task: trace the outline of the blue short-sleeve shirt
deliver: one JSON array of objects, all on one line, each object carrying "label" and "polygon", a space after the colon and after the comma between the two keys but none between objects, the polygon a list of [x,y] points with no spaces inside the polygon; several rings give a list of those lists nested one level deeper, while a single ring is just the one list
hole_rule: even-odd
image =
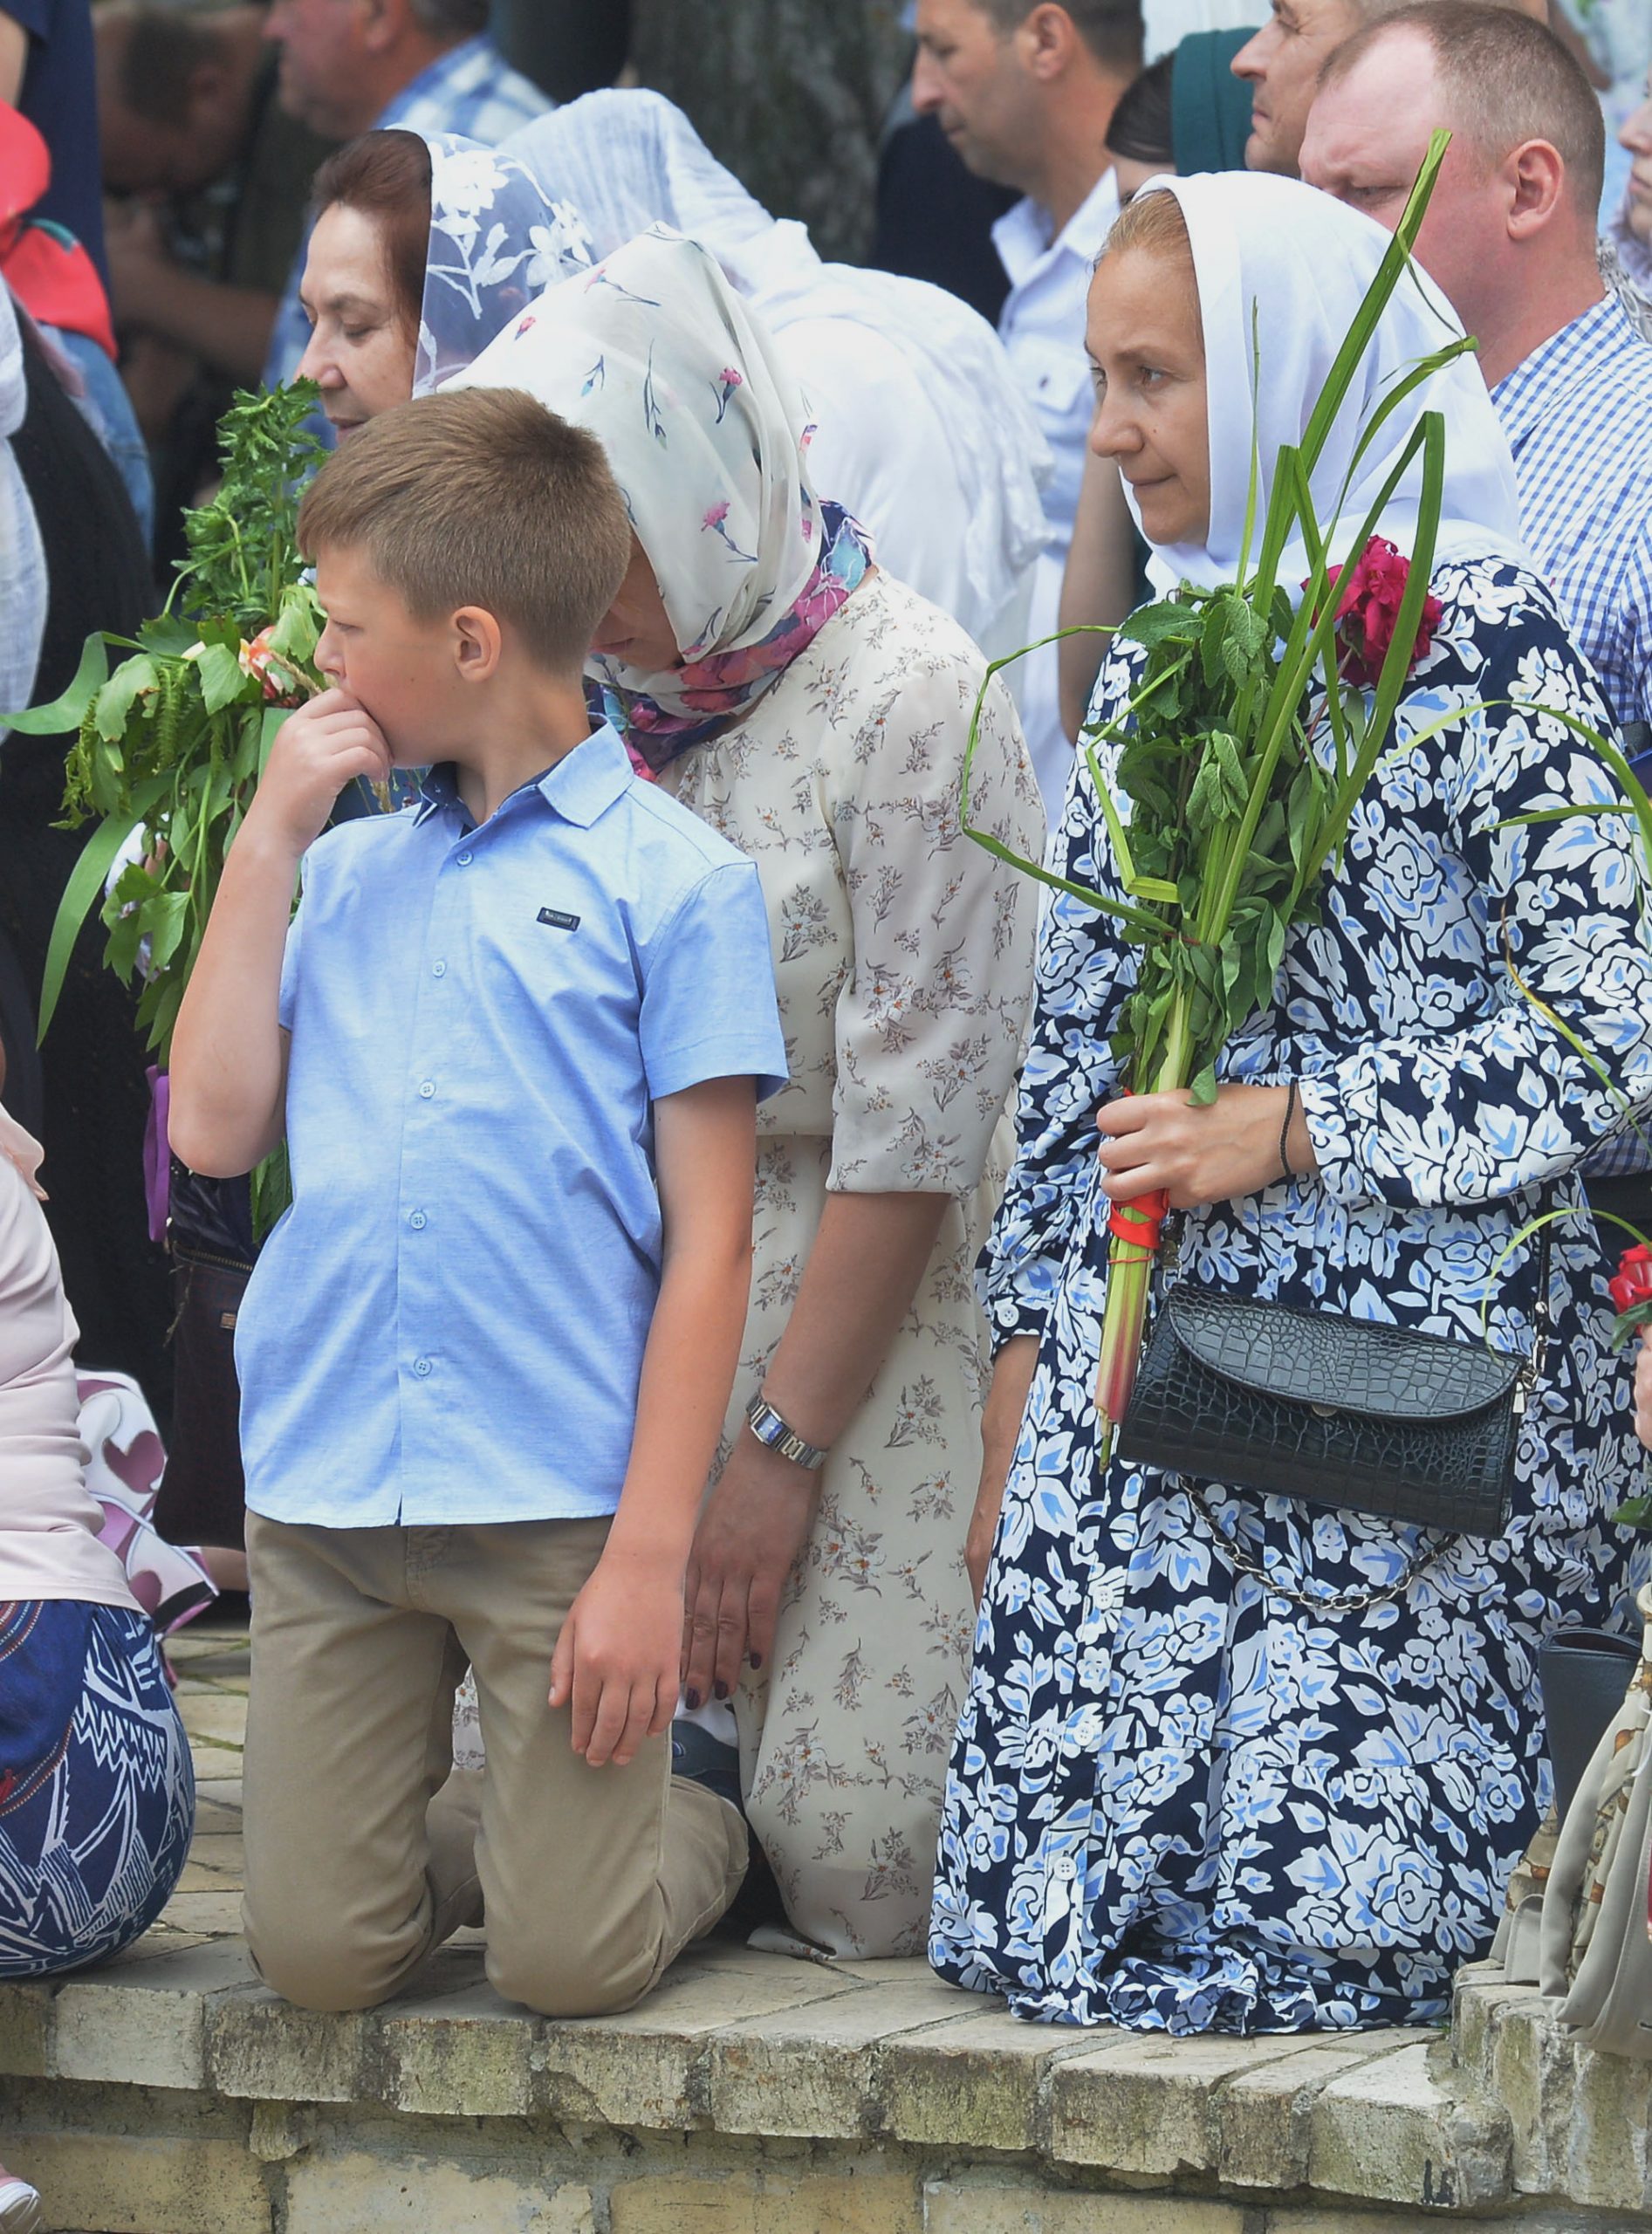
[{"label": "blue short-sleeve shirt", "polygon": [[785,1082],[765,912],[754,867],[670,797],[636,779],[616,734],[602,729],[476,827],[439,772],[417,805],[332,829],[305,855],[303,900],[287,939],[279,1015],[291,1037],[286,1116],[294,1201],[263,1249],[241,1310],[236,1339],[248,1504],[275,1520],[338,1526],[470,1524],[601,1515],[616,1508],[629,1451],[641,1366],[661,1273],[661,1223],[653,1163],[653,1102],[714,1077],[751,1076],[760,1098]]}]

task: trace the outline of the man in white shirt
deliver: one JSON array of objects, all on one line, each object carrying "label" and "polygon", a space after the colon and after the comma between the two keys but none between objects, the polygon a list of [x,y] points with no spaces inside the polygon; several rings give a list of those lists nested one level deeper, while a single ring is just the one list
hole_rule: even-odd
[{"label": "man in white shirt", "polygon": [[[1056,463],[1044,500],[1052,537],[1034,571],[1025,641],[1053,633],[1094,403],[1083,341],[1088,278],[1120,205],[1104,140],[1116,100],[1141,68],[1142,27],[1139,0],[919,0],[913,102],[919,113],[933,113],[970,170],[1021,189],[1025,197],[993,227],[994,242],[1011,283],[999,328],[1018,379],[1036,410]],[[1059,718],[1054,646],[1024,661],[1018,689],[1029,748],[1052,821],[1060,812],[1073,754]]]}]

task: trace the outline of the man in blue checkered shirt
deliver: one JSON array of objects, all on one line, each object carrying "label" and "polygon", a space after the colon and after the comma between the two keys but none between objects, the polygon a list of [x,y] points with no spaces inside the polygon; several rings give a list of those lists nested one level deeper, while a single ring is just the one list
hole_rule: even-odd
[{"label": "man in blue checkered shirt", "polygon": [[[264,31],[280,48],[278,97],[288,112],[321,134],[346,140],[369,129],[397,127],[423,134],[450,131],[491,147],[555,105],[537,86],[509,66],[486,31],[489,0],[272,0]],[[310,335],[298,296],[307,251],[307,232],[295,259],[273,330],[263,378],[270,386],[292,380]],[[331,446],[332,432],[319,414],[314,431]]]},{"label": "man in blue checkered shirt", "polygon": [[[1526,542],[1595,672],[1632,756],[1652,741],[1652,350],[1600,278],[1595,238],[1606,145],[1601,106],[1573,55],[1542,25],[1505,7],[1438,0],[1378,17],[1333,53],[1324,66],[1302,146],[1302,176],[1391,227],[1398,219],[1434,128],[1454,132],[1416,253],[1478,341],[1482,368],[1515,460]],[[1591,1203],[1644,1224],[1652,1210],[1650,1120],[1627,1120],[1586,1167]]]}]

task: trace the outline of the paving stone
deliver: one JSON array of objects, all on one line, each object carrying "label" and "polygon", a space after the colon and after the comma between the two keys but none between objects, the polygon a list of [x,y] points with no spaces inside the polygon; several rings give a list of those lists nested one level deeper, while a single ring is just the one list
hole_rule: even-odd
[{"label": "paving stone", "polygon": [[1267,2065],[1301,2054],[1310,2044],[1303,2036],[1244,2039],[1221,2034],[1187,2039],[1159,2034],[1122,2033],[1098,2051],[1064,2060],[1052,2070],[1049,2084],[1049,2151],[1055,2161],[1140,2176],[1215,2169],[1222,2140],[1215,2106],[1221,2086]]},{"label": "paving stone", "polygon": [[1045,2124],[1043,2092],[1050,2073],[1065,2057],[1093,2050],[1094,2035],[1015,2019],[998,2004],[986,2004],[945,2023],[892,2039],[880,2054],[878,2082],[882,2130],[904,2141],[946,2147],[966,2136],[971,2147],[1015,2152],[1043,2146]]},{"label": "paving stone", "polygon": [[239,1934],[242,1919],[242,1895],[239,1887],[221,1881],[211,1888],[175,1892],[162,1913],[162,1921],[179,1929],[213,1936]]},{"label": "paving stone", "polygon": [[708,2108],[703,2067],[708,2042],[723,2030],[778,2013],[813,2009],[853,1989],[832,1970],[752,1953],[743,1948],[703,1945],[679,1961],[640,2008],[602,2020],[552,2021],[545,2025],[539,2051],[544,2065],[540,2100],[555,2115],[649,2128],[678,2129]]},{"label": "paving stone", "polygon": [[385,2229],[414,2229],[422,2234],[592,2234],[596,2222],[591,2190],[582,2184],[557,2185],[532,2153],[525,2153],[519,2170],[360,2152],[310,2155],[295,2162],[287,2173],[284,2234],[379,2234]]},{"label": "paving stone", "polygon": [[194,1743],[208,1737],[240,1751],[244,1742],[247,1705],[244,1696],[181,1686],[176,1698],[186,1732]]},{"label": "paving stone", "polygon": [[1541,2124],[1548,2138],[1547,2160],[1553,2174],[1550,2186],[1575,2203],[1642,2214],[1652,2209],[1652,2062],[1622,2056],[1599,2054],[1578,2046],[1553,2018],[1546,2016],[1529,2027],[1538,2035],[1537,2060],[1547,2067],[1539,2098]]},{"label": "paving stone", "polygon": [[609,2194],[611,2234],[922,2234],[922,2204],[914,2178],[874,2170],[808,2174],[790,2177],[764,2170],[752,2182],[712,2176],[668,2176],[616,2180]]},{"label": "paving stone", "polygon": [[75,2131],[31,2132],[25,2125],[9,2128],[6,2144],[7,2167],[38,2187],[48,2209],[47,2228],[101,2229],[101,2234],[271,2234],[275,2221],[262,2167],[236,2141]]},{"label": "paving stone", "polygon": [[1435,2209],[1483,2210],[1505,2201],[1511,2194],[1512,2138],[1508,2114],[1502,2107],[1455,2096],[1432,2074],[1429,2042],[1422,2041],[1328,2083],[1313,2109],[1309,2176],[1315,2189]]},{"label": "paving stone", "polygon": [[540,2020],[503,2000],[485,1981],[454,1993],[393,2004],[378,2019],[378,2037],[387,2068],[384,2097],[403,2111],[427,2114],[479,2117],[525,2115],[534,2107]]},{"label": "paving stone", "polygon": [[709,2104],[713,2122],[720,2131],[806,2137],[849,2137],[867,2131],[871,2112],[864,2078],[867,2051],[895,2035],[959,2015],[959,1993],[932,1977],[853,1988],[799,2012],[785,2012],[749,2023],[719,2036],[710,2046]]},{"label": "paving stone", "polygon": [[53,2018],[53,1991],[45,1982],[9,1982],[0,1986],[0,2073],[17,2078],[43,2076],[47,2073]]},{"label": "paving stone", "polygon": [[1505,2019],[1523,2012],[1541,2012],[1543,1998],[1535,1985],[1508,1985],[1496,1964],[1472,1965],[1458,1974],[1454,1994],[1451,2039],[1453,2061],[1472,2086],[1483,2087],[1492,2081],[1497,2036]]},{"label": "paving stone", "polygon": [[1416,2043],[1415,2032],[1397,2028],[1338,2039],[1323,2039],[1297,2053],[1239,2074],[1220,2087],[1214,2104],[1217,2130],[1217,2169],[1227,2185],[1289,2192],[1306,2181],[1310,2153],[1312,2109],[1321,2088],[1333,2079]]},{"label": "paving stone", "polygon": [[234,1875],[238,1884],[244,1872],[244,1841],[239,1831],[229,1832],[198,1826],[190,1849],[190,1863],[216,1872]]},{"label": "paving stone", "polygon": [[[1265,2234],[1413,2234],[1418,2222],[1410,2217],[1401,2217],[1389,2211],[1368,2211],[1357,2209],[1308,2207],[1302,2210],[1282,2205],[1265,2212]],[[1541,2222],[1528,2221],[1523,2215],[1519,2223],[1519,2234],[1537,2234]],[[1247,2234],[1262,2234],[1262,2229],[1247,2228]]]},{"label": "paving stone", "polygon": [[233,1941],[167,1953],[131,1969],[65,1981],[57,1995],[50,2063],[53,2074],[66,2079],[197,2090],[206,2087],[205,2018],[212,1997],[252,1989],[257,1983],[243,1943]]},{"label": "paving stone", "polygon": [[298,2009],[262,1987],[250,1995],[210,2007],[206,2015],[206,2052],[209,2085],[230,2097],[300,2102],[346,2102],[373,2096],[366,2080],[369,2021],[365,2012],[325,2013]]},{"label": "paving stone", "polygon": [[[1247,2211],[1244,2206],[1192,2198],[1074,2193],[1037,2187],[942,2180],[929,2183],[924,2189],[924,2234],[1250,2234]],[[1402,2234],[1391,2224],[1387,2234]]]}]

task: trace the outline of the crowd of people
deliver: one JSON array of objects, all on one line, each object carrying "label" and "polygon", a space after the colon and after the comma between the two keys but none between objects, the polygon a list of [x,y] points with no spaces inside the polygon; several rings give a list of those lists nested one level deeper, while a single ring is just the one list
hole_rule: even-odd
[{"label": "crowd of people", "polygon": [[[1032,2018],[1193,2032],[1336,2029],[1437,2019],[1457,1965],[1483,1953],[1551,1794],[1536,1661],[1562,1625],[1621,1626],[1635,1539],[1609,1520],[1642,1463],[1606,1285],[1621,1222],[1652,1231],[1652,950],[1637,828],[1589,734],[1652,747],[1652,99],[1624,98],[1619,47],[1544,0],[1273,0],[1269,17],[1192,1],[917,0],[910,97],[883,150],[902,208],[898,270],[823,260],[802,224],[764,209],[661,94],[625,86],[552,105],[489,38],[482,0],[3,1],[0,67],[10,228],[0,253],[0,689],[14,711],[65,689],[84,636],[152,612],[236,386],[313,380],[325,457],[299,516],[322,608],[321,691],[286,717],[231,852],[171,1048],[172,1264],[144,1223],[145,1066],[126,989],[84,939],[38,1058],[31,1014],[79,838],[58,828],[62,740],[0,742],[0,1975],[71,1969],[147,1929],[182,1863],[191,1795],[154,1638],[86,1497],[72,1353],[134,1374],[175,1443],[171,1533],[249,1559],[254,1666],[245,1762],[248,1942],[266,1981],[314,2008],[379,2002],[458,1925],[484,1918],[494,1985],[552,2014],[625,2008],[712,1928],[835,1960],[910,1954]],[[1298,923],[1210,1099],[1129,1089],[1119,1038],[1137,965],[1112,913],[1135,888],[1113,838],[1119,753],[1148,648],[1110,632],[1150,595],[1234,582],[1440,127],[1452,135],[1415,254],[1312,470],[1319,511],[1414,548],[1426,498],[1414,430],[1443,422],[1430,626],[1313,922]],[[1119,1454],[1097,1418],[1096,1373],[1117,1206],[1166,1190],[1184,1272],[1235,1294],[1529,1356],[1511,1490],[1497,1533],[1464,1533],[1165,1470]],[[284,1142],[292,1207],[258,1248],[245,1175]],[[1465,332],[1475,339],[1383,416],[1376,401]],[[963,296],[996,251],[995,323]],[[336,813],[366,778],[394,811]]]}]

